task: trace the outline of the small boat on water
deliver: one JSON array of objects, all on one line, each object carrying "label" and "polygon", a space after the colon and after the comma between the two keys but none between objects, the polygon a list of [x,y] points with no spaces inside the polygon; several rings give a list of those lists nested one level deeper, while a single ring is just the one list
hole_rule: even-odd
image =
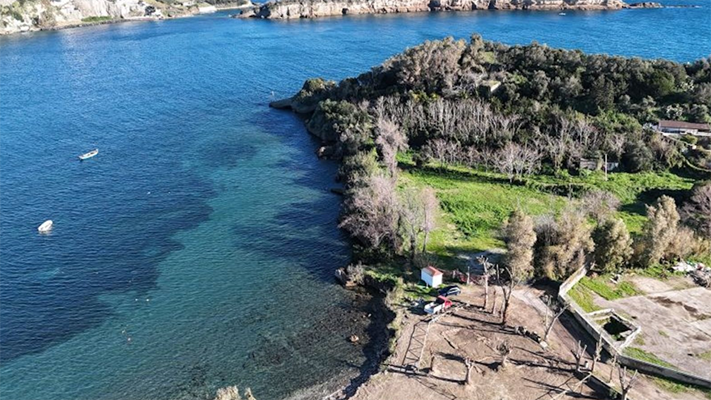
[{"label": "small boat on water", "polygon": [[99,150],[98,149],[94,149],[94,150],[78,156],[79,160],[83,161],[84,160],[91,158],[95,156],[99,153]]},{"label": "small boat on water", "polygon": [[52,220],[48,220],[44,222],[38,227],[38,231],[41,233],[45,233],[51,231],[51,230],[53,226],[53,222]]},{"label": "small boat on water", "polygon": [[561,12],[557,15],[564,16],[567,14],[563,12]]}]

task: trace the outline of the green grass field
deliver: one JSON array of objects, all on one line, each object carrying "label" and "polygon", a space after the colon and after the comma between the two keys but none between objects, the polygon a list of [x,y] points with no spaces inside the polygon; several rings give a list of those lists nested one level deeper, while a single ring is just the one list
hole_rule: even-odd
[{"label": "green grass field", "polygon": [[624,350],[624,354],[631,357],[654,364],[670,368],[676,368],[676,366],[661,359],[654,354],[646,351],[639,348],[633,347],[628,347]]},{"label": "green grass field", "polygon": [[633,234],[640,232],[645,219],[645,203],[653,201],[659,194],[690,189],[695,181],[669,173],[644,173],[636,174],[622,173],[610,174],[607,181],[602,173],[590,173],[583,176],[530,176],[524,181],[512,184],[501,174],[475,170],[467,167],[430,165],[416,169],[408,155],[400,155],[399,161],[403,171],[400,178],[400,185],[406,187],[412,186],[417,187],[429,186],[435,189],[441,208],[439,227],[430,237],[428,249],[439,257],[443,266],[451,268],[464,265],[465,261],[456,256],[460,254],[478,252],[504,246],[498,235],[499,229],[512,210],[519,207],[529,214],[536,216],[548,213],[559,213],[575,197],[559,194],[568,187],[587,190],[596,188],[613,192],[622,202],[618,216],[624,220]]},{"label": "green grass field", "polygon": [[592,291],[587,288],[580,285],[576,285],[567,293],[577,305],[578,304],[585,312],[591,312],[596,311],[602,309],[594,303],[594,296]]},{"label": "green grass field", "polygon": [[594,278],[588,277],[583,277],[578,284],[594,292],[606,300],[613,300],[643,294],[630,282],[622,281],[616,285],[613,284],[609,281],[610,275],[601,275]]}]

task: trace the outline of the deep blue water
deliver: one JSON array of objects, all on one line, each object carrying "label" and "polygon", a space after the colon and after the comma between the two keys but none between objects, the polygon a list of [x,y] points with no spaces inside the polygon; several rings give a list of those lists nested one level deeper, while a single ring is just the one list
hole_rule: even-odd
[{"label": "deep blue water", "polygon": [[[337,166],[315,159],[315,145],[295,115],[266,108],[267,101],[293,94],[307,77],[338,79],[357,74],[414,44],[451,35],[464,38],[476,31],[488,39],[512,43],[537,42],[594,52],[688,61],[711,55],[711,9],[709,0],[683,0],[703,7],[609,12],[492,12],[366,16],[280,22],[228,19],[226,13],[169,21],[116,24],[0,38],[0,399],[165,399],[204,398],[218,387],[235,384],[252,386],[261,400],[280,398],[298,389],[325,382],[330,376],[352,376],[364,359],[362,350],[343,341],[344,327],[327,324],[331,317],[351,311],[351,297],[331,282],[332,269],[348,261],[347,243],[335,227],[340,199],[328,193]],[[54,219],[55,227],[51,235],[39,235],[35,228],[46,219]],[[75,156],[98,146],[98,157],[80,164]]]}]

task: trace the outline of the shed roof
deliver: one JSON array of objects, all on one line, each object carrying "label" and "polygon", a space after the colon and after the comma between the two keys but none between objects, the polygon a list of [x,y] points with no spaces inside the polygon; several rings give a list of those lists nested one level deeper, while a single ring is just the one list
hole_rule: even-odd
[{"label": "shed roof", "polygon": [[709,130],[709,125],[704,123],[693,123],[681,121],[665,120],[660,120],[658,125],[662,128],[685,129]]},{"label": "shed roof", "polygon": [[441,275],[444,273],[432,266],[429,266],[422,269],[422,271],[432,276]]}]

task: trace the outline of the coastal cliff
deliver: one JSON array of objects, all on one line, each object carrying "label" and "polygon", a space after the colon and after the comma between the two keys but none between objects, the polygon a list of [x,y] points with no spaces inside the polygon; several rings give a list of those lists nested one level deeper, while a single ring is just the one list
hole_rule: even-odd
[{"label": "coastal cliff", "polygon": [[585,10],[610,10],[628,8],[627,4],[619,0],[366,0],[305,0],[299,1],[289,0],[287,1],[271,1],[262,5],[244,11],[241,16],[268,19],[314,18],[329,16],[357,14],[374,14],[416,12],[445,11],[500,10],[564,10],[568,9]]},{"label": "coastal cliff", "polygon": [[215,11],[219,8],[234,8],[242,6],[253,6],[248,0],[239,0],[235,2],[223,3],[219,0],[211,0],[205,3],[188,0],[182,2],[178,1],[170,3],[151,0],[19,0],[0,0],[0,34],[56,29],[66,27],[131,20],[150,20],[179,17]]}]

